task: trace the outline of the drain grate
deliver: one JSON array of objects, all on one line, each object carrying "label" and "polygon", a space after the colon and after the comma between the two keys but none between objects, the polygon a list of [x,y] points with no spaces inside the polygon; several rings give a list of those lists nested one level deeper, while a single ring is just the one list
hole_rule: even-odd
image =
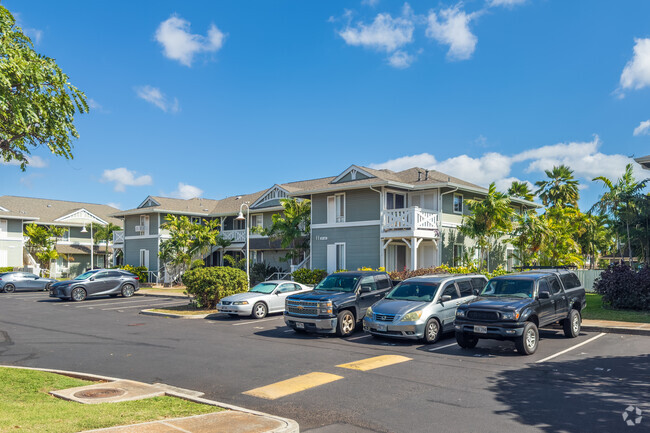
[{"label": "drain grate", "polygon": [[121,389],[113,388],[96,388],[92,389],[80,391],[74,394],[74,397],[81,398],[92,399],[107,398],[120,396],[126,393],[126,391]]}]

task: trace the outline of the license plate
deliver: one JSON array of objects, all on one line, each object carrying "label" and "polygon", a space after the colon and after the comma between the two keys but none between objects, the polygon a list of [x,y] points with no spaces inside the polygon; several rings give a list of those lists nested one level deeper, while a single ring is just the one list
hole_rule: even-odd
[{"label": "license plate", "polygon": [[474,326],[474,332],[477,333],[486,334],[487,332],[487,327],[485,326]]},{"label": "license plate", "polygon": [[296,328],[299,329],[304,329],[305,327],[304,323],[298,322],[296,322]]},{"label": "license plate", "polygon": [[377,331],[381,331],[385,332],[387,330],[387,326],[386,325],[382,325],[380,324],[378,325],[377,326]]}]

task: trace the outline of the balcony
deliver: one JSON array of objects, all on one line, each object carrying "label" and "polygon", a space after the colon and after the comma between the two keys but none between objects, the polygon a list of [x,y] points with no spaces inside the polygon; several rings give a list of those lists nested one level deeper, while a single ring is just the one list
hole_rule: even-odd
[{"label": "balcony", "polygon": [[418,207],[411,207],[409,208],[385,210],[382,213],[381,224],[381,234],[382,238],[422,237],[431,239],[439,237],[439,213],[434,211],[422,209]]},{"label": "balcony", "polygon": [[223,230],[225,231],[221,231],[221,236],[225,239],[232,241],[234,243],[242,242],[246,242],[246,231],[244,230]]},{"label": "balcony", "polygon": [[114,231],[113,234],[113,247],[116,248],[123,248],[125,240],[125,233],[122,229],[122,231]]}]

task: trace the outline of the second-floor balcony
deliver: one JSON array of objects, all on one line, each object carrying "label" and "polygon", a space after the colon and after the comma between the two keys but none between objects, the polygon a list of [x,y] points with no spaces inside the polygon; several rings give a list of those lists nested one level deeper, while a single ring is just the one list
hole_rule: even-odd
[{"label": "second-floor balcony", "polygon": [[409,237],[413,236],[429,238],[435,238],[439,237],[439,216],[438,212],[417,207],[410,207],[408,208],[383,210],[381,220],[381,233],[382,237]]},{"label": "second-floor balcony", "polygon": [[229,240],[235,243],[238,242],[246,242],[246,231],[244,230],[225,230],[221,231],[221,236],[225,239]]},{"label": "second-floor balcony", "polygon": [[123,247],[125,240],[125,233],[122,229],[121,231],[114,231],[113,234],[113,246],[119,248]]}]

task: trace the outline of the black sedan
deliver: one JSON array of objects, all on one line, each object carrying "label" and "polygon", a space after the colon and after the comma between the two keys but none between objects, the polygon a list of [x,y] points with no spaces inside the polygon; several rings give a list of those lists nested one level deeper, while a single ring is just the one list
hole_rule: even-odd
[{"label": "black sedan", "polygon": [[31,273],[21,272],[7,272],[0,274],[0,292],[12,293],[17,290],[48,290],[50,285],[57,281],[53,279],[43,278]]},{"label": "black sedan", "polygon": [[104,296],[108,296],[115,297],[119,295],[126,297],[131,297],[139,288],[139,278],[133,274],[124,270],[112,269],[100,269],[86,272],[71,280],[58,282],[50,286],[50,297],[54,297],[76,301],[84,301],[87,297]]}]

